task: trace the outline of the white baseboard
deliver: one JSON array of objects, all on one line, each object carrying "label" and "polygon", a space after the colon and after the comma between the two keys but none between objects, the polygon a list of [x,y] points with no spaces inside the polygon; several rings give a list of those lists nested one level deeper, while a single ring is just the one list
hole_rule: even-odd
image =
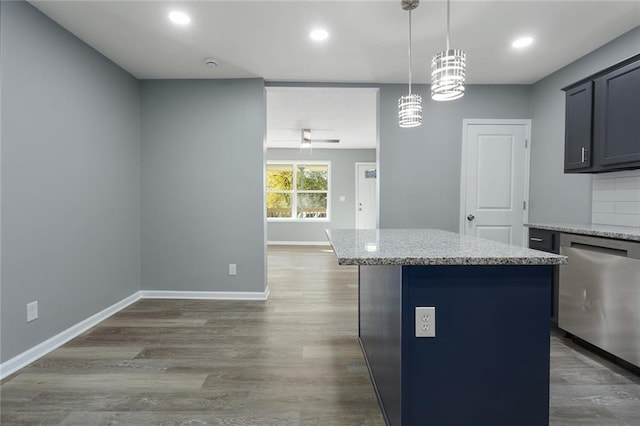
[{"label": "white baseboard", "polygon": [[0,380],[12,374],[44,356],[118,312],[141,299],[190,299],[213,300],[234,300],[267,301],[270,291],[268,285],[264,292],[240,292],[218,291],[151,291],[145,290],[139,291],[82,321],[5,362],[0,365]]},{"label": "white baseboard", "polygon": [[270,291],[268,286],[264,292],[241,292],[219,291],[164,291],[142,290],[141,293],[143,299],[188,299],[211,300],[237,300],[260,301],[267,301]]},{"label": "white baseboard", "polygon": [[0,379],[3,379],[61,346],[116,313],[139,300],[141,298],[140,291],[135,293],[78,323],[24,352],[8,360],[0,365]]},{"label": "white baseboard", "polygon": [[268,240],[267,245],[284,245],[307,246],[329,246],[331,242],[327,241],[273,241],[269,241]]}]

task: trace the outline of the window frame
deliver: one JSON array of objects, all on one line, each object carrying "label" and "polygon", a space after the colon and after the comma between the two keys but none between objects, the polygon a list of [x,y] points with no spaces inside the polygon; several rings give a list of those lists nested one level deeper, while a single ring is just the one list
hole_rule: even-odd
[{"label": "window frame", "polygon": [[[266,199],[267,193],[284,193],[291,194],[292,204],[292,217],[288,218],[266,217],[268,222],[297,222],[306,223],[331,222],[331,160],[320,160],[316,161],[308,160],[301,161],[293,160],[267,160],[265,170],[265,217],[267,212]],[[320,218],[297,218],[297,212],[298,194],[297,183],[298,165],[320,165],[327,166],[327,191],[315,190],[301,190],[300,194],[309,193],[327,193],[327,200],[326,217]],[[266,177],[268,165],[276,165],[291,165],[293,169],[293,187],[291,191],[267,190]]]}]

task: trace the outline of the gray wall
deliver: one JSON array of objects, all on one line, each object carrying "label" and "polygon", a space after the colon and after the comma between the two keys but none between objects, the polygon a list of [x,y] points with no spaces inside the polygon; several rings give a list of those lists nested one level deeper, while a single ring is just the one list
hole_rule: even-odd
[{"label": "gray wall", "polygon": [[[154,290],[211,291],[263,291],[265,287],[264,163],[263,141],[265,130],[264,82],[260,79],[238,80],[161,80],[141,82],[142,174],[142,289]],[[237,276],[228,276],[228,263],[237,263]]]},{"label": "gray wall", "polygon": [[565,99],[561,88],[640,52],[640,26],[545,78],[533,85],[532,96],[533,125],[532,131],[531,175],[530,197],[531,201],[530,222],[558,222],[591,223],[591,213],[592,179],[591,175],[563,174],[564,154],[564,115]]},{"label": "gray wall", "polygon": [[[299,149],[267,149],[267,160],[327,161],[331,161],[331,221],[318,223],[282,222],[268,222],[268,241],[294,241],[317,242],[328,242],[325,232],[326,228],[355,228],[355,162],[376,162],[376,149],[314,149],[310,154],[307,150],[301,153]],[[345,195],[345,201],[341,202],[338,197]]]},{"label": "gray wall", "polygon": [[[1,360],[5,361],[139,290],[140,277],[139,210],[139,94],[137,81],[131,76],[50,20],[26,2],[2,2],[0,6],[1,97],[2,183],[2,241]],[[39,319],[26,324],[26,304],[36,299],[39,303]]]},{"label": "gray wall", "polygon": [[457,232],[459,220],[462,129],[462,120],[484,118],[513,119],[526,119],[531,117],[530,86],[492,86],[468,85],[464,98],[451,102],[435,102],[430,99],[427,85],[415,85],[415,92],[423,96],[423,124],[418,128],[402,129],[397,124],[397,98],[406,93],[406,85],[383,85],[380,90],[380,140],[378,148],[380,189],[380,228],[405,228],[424,227],[437,228]]}]

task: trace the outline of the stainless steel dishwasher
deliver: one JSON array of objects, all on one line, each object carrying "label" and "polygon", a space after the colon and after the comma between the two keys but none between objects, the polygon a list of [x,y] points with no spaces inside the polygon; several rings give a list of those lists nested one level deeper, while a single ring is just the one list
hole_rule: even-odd
[{"label": "stainless steel dishwasher", "polygon": [[569,257],[569,264],[560,266],[558,313],[558,324],[560,328],[640,368],[640,242],[635,242],[568,234],[561,234],[560,253]]}]

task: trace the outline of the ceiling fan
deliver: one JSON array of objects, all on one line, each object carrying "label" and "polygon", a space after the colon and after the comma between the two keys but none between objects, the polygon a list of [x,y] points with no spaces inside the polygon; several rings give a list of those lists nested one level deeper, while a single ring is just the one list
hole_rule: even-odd
[{"label": "ceiling fan", "polygon": [[[340,143],[340,139],[318,139],[312,138],[312,130],[308,128],[304,128],[300,130],[301,132],[300,142],[302,147],[310,147],[312,143]],[[290,141],[295,141],[293,140],[287,140]],[[285,141],[284,139],[280,141]]]},{"label": "ceiling fan", "polygon": [[301,129],[301,142],[304,146],[306,144],[310,145],[312,143],[339,143],[341,139],[313,139],[311,135],[311,129]]}]

